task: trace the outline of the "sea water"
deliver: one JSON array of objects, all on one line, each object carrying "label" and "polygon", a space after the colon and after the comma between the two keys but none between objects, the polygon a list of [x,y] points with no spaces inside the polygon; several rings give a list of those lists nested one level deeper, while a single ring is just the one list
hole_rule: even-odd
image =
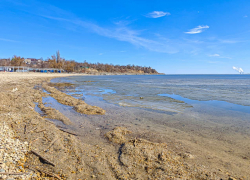
[{"label": "sea water", "polygon": [[138,107],[157,110],[179,112],[187,108],[191,108],[198,103],[205,105],[210,105],[221,108],[225,107],[226,108],[230,107],[232,110],[250,112],[249,105],[250,107],[250,75],[139,75],[135,76],[85,76],[62,78],[55,79],[54,82],[69,82],[75,84],[77,93],[81,93],[86,97],[90,98],[96,96],[107,102],[117,104],[121,106]]},{"label": "sea water", "polygon": [[47,97],[42,100],[48,106],[50,106],[58,110],[70,119],[74,124],[70,126],[63,125],[61,122],[52,121],[58,125],[71,131],[78,134],[82,142],[94,145],[97,144],[107,149],[111,148],[110,144],[105,137],[105,133],[119,126],[127,127],[136,137],[146,139],[150,141],[167,143],[169,148],[178,151],[190,152],[199,158],[203,164],[216,168],[223,166],[228,170],[239,171],[236,167],[240,165],[241,169],[249,169],[250,149],[250,75],[118,75],[114,76],[77,76],[58,78],[52,80],[53,83],[71,83],[75,86],[66,87],[60,90],[76,98],[82,99],[88,104],[100,107],[107,111],[105,115],[87,115],[78,113],[70,106],[66,106],[59,103],[51,97]]},{"label": "sea water", "polygon": [[[77,123],[83,123],[82,117],[88,120],[89,124],[107,129],[111,129],[116,126],[133,125],[143,128],[158,125],[155,129],[164,127],[162,125],[179,129],[186,132],[193,131],[200,131],[207,130],[202,134],[221,133],[223,128],[229,128],[227,132],[240,132],[250,136],[250,75],[119,75],[113,76],[76,76],[52,79],[52,82],[65,82],[74,84],[74,88],[70,87],[63,90],[66,93],[76,98],[80,98],[90,105],[98,106],[106,110],[106,115],[102,116],[94,115],[82,115],[74,112],[70,106],[67,112],[63,106],[62,108],[63,113]],[[60,110],[59,105],[54,108]]]},{"label": "sea water", "polygon": [[65,82],[74,84],[74,88],[70,87],[63,90],[66,93],[82,100],[91,105],[98,106],[106,110],[106,115],[102,116],[96,115],[81,115],[77,113],[70,107],[61,106],[61,110],[59,104],[52,103],[56,109],[60,110],[75,123],[82,123],[87,121],[94,126],[102,127],[104,129],[111,129],[116,126],[120,125],[137,126],[143,128],[159,125],[155,129],[165,126],[180,129],[186,132],[207,130],[202,134],[225,133],[227,132],[222,129],[227,128],[228,132],[240,132],[250,136],[250,75],[118,75],[114,76],[76,76],[52,79],[52,82]]}]

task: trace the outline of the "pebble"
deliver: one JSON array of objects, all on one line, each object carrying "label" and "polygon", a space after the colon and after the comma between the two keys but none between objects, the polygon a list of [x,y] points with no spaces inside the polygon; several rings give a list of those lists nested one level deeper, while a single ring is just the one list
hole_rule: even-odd
[{"label": "pebble", "polygon": [[[24,171],[23,167],[18,163],[23,162],[24,162],[25,156],[25,154],[28,150],[28,143],[26,142],[22,142],[15,138],[15,135],[13,131],[5,122],[1,122],[0,125],[0,148],[1,146],[0,155],[0,163],[1,161],[0,168],[0,172],[12,172],[10,173],[16,172],[16,173],[20,172],[20,169]],[[1,175],[0,173],[0,179],[7,180],[24,179],[22,180],[30,179],[32,175],[33,174],[21,175]]]}]

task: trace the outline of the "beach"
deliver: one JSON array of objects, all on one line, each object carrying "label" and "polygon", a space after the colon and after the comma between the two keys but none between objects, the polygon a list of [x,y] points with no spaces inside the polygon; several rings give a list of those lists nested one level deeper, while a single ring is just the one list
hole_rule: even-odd
[{"label": "beach", "polygon": [[[94,102],[90,104],[64,93],[60,88],[73,86],[69,83],[50,83],[51,79],[60,77],[75,76],[74,74],[11,73],[0,73],[0,126],[2,130],[0,136],[2,140],[0,146],[0,177],[4,179],[12,178],[21,179],[39,179],[43,178],[52,179],[168,179],[248,179],[249,158],[246,151],[248,147],[249,137],[244,135],[244,139],[240,132],[230,134],[231,138],[246,147],[243,152],[240,147],[234,150],[233,141],[227,144],[215,139],[209,129],[201,128],[201,132],[189,133],[178,127],[184,125],[191,130],[200,126],[198,121],[193,120],[194,126],[178,121],[165,124],[159,121],[143,123],[138,121],[139,128],[127,119],[120,123],[104,122],[112,124],[110,128],[102,128],[102,117],[109,113],[105,108],[96,106]],[[77,124],[78,129],[84,129],[74,131],[76,122],[73,121],[62,112],[44,103],[43,98],[51,97],[58,103],[71,108],[77,116],[81,117],[81,127]],[[97,119],[94,123],[88,120],[87,115],[92,115]],[[228,141],[229,137],[222,133],[221,137]],[[37,112],[38,107],[41,112]],[[146,128],[150,124],[151,128]]]}]

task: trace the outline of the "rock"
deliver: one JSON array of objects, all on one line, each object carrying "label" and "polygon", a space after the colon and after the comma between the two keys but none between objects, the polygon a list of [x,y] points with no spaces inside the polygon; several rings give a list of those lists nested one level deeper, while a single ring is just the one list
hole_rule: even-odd
[{"label": "rock", "polygon": [[15,88],[11,91],[14,92],[15,92],[19,89],[17,88]]}]

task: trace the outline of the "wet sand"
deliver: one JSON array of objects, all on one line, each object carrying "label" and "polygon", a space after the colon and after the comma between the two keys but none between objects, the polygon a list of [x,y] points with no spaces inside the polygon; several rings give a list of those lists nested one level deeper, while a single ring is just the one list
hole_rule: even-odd
[{"label": "wet sand", "polygon": [[[249,146],[249,136],[242,137],[239,133],[232,133],[232,142],[223,141],[214,137],[211,130],[203,128],[194,117],[193,124],[187,124],[181,115],[178,119],[166,122],[154,118],[150,111],[145,111],[145,119],[136,119],[136,111],[133,117],[127,118],[125,110],[121,111],[122,107],[114,106],[106,109],[105,104],[99,108],[92,102],[77,101],[72,103],[72,97],[64,99],[59,97],[67,96],[57,90],[48,83],[53,77],[68,76],[63,74],[9,73],[0,73],[1,86],[0,99],[0,123],[5,122],[15,133],[15,138],[28,143],[28,150],[24,160],[12,165],[16,166],[17,173],[20,166],[24,168],[23,172],[28,172],[30,177],[37,178],[45,177],[52,179],[163,179],[231,179],[235,178],[249,179],[249,152],[241,151],[241,147],[234,149],[234,142],[241,143],[242,146]],[[111,113],[124,113],[125,120],[106,119]],[[59,111],[52,105],[44,103],[43,98],[52,98],[58,105]],[[36,105],[40,104],[44,114],[36,112]],[[73,112],[78,119],[73,120],[66,116]],[[65,106],[66,102],[74,107],[81,106],[74,109],[70,106]],[[221,137],[227,140],[226,131]],[[84,115],[89,113],[94,111],[96,115]],[[78,108],[89,109],[76,112]],[[50,91],[44,93],[42,87]],[[183,125],[189,127],[182,130]],[[51,120],[45,118],[56,119]]]}]

